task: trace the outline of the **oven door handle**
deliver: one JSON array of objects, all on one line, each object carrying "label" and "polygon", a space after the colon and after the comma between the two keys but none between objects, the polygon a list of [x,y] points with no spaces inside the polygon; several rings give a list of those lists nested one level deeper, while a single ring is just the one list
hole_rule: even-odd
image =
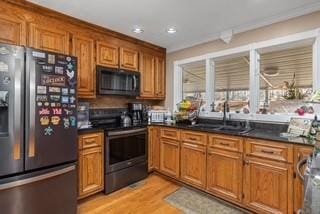
[{"label": "oven door handle", "polygon": [[138,129],[129,130],[117,131],[112,131],[108,132],[108,134],[106,135],[111,136],[118,136],[132,134],[137,134],[142,132],[146,132],[148,130],[145,128],[140,128]]},{"label": "oven door handle", "polygon": [[302,181],[304,181],[304,177],[302,172],[301,171],[302,166],[306,164],[308,160],[308,158],[306,158],[301,160],[297,163],[296,168],[296,170],[298,175]]}]

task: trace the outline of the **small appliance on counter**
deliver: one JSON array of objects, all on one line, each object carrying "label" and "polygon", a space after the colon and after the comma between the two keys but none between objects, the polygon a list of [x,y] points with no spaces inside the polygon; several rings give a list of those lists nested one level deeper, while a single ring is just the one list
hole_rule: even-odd
[{"label": "small appliance on counter", "polygon": [[78,105],[78,129],[89,128],[91,127],[89,120],[89,103],[87,102],[79,102]]},{"label": "small appliance on counter", "polygon": [[143,104],[141,103],[129,103],[128,105],[130,114],[132,119],[132,124],[134,125],[141,124],[143,121]]}]

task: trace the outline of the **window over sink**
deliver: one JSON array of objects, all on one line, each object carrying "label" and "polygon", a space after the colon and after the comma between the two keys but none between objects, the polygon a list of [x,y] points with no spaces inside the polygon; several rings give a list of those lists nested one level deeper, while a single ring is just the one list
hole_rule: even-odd
[{"label": "window over sink", "polygon": [[179,60],[174,62],[174,104],[173,109],[176,110],[176,104],[188,96],[196,96],[204,100],[205,106],[200,113],[200,117],[213,117],[222,118],[223,104],[227,100],[230,107],[230,117],[237,119],[249,119],[280,122],[287,122],[293,117],[305,117],[312,118],[320,112],[320,99],[315,101],[311,98],[316,91],[320,90],[320,28],[309,31],[295,34],[260,42],[253,43],[238,47],[219,51],[186,59]]}]

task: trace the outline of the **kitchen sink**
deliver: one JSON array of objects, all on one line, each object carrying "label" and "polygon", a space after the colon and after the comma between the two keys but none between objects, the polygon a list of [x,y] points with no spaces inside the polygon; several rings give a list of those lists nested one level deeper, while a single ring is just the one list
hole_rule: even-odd
[{"label": "kitchen sink", "polygon": [[193,124],[195,125],[190,125],[190,127],[193,127],[207,129],[216,129],[221,127],[223,125],[217,124]]},{"label": "kitchen sink", "polygon": [[218,124],[194,124],[196,125],[191,125],[188,127],[193,127],[203,129],[210,129],[218,131],[222,131],[226,132],[235,133],[244,134],[249,132],[253,129],[247,129],[243,127],[239,126],[226,125]]}]

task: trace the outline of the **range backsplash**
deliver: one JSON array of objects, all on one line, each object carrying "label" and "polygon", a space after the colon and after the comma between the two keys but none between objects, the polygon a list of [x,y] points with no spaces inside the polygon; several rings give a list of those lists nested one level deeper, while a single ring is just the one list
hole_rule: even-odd
[{"label": "range backsplash", "polygon": [[96,99],[79,99],[79,102],[88,102],[90,105],[90,109],[94,109],[99,108],[97,109],[104,108],[126,108],[128,107],[128,103],[133,102],[140,102],[144,104],[150,105],[154,106],[153,105],[163,106],[164,105],[164,101],[158,100],[142,100],[128,97],[116,96],[97,96]]}]

